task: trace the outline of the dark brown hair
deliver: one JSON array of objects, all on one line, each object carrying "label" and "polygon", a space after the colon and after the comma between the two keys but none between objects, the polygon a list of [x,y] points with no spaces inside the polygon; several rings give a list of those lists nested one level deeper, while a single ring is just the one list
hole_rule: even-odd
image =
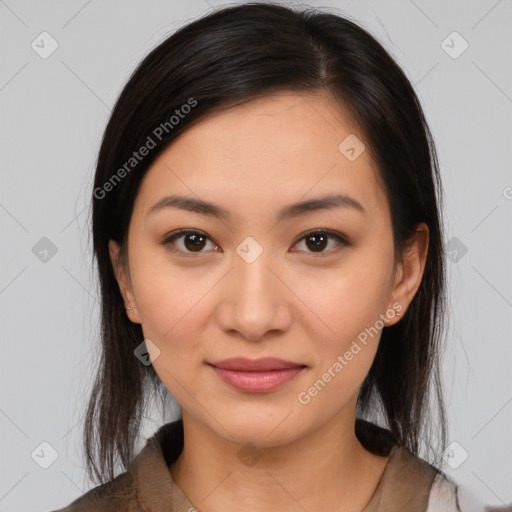
[{"label": "dark brown hair", "polygon": [[[94,481],[105,482],[114,478],[117,456],[125,469],[134,458],[134,443],[140,431],[148,390],[161,389],[161,382],[152,365],[143,365],[133,353],[144,338],[141,326],[128,320],[109,255],[108,242],[112,239],[121,245],[126,263],[127,232],[138,187],[153,161],[178,135],[207,114],[277,91],[313,92],[323,90],[331,94],[359,128],[390,203],[396,259],[400,259],[419,222],[429,225],[429,247],[421,286],[400,322],[384,329],[376,357],[358,395],[358,414],[388,427],[397,442],[419,455],[421,447],[431,450],[434,437],[445,447],[446,423],[440,376],[440,344],[443,332],[445,295],[445,264],[440,209],[441,183],[434,143],[418,99],[408,78],[381,44],[363,28],[343,16],[312,8],[298,10],[268,3],[251,3],[220,9],[181,28],[152,50],[139,64],[121,92],[104,133],[97,161],[92,202],[92,236],[101,293],[101,356],[83,427],[88,474]],[[149,154],[133,161],[134,150],[151,145]],[[436,411],[438,423],[432,422]]]}]

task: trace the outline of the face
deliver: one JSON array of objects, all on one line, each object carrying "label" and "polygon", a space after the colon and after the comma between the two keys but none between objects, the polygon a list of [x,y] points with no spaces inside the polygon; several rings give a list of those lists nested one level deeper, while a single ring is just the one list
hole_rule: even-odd
[{"label": "face", "polygon": [[[395,323],[405,311],[420,282],[426,250],[425,238],[411,251],[408,266],[395,264],[389,203],[376,177],[368,151],[362,149],[363,136],[323,92],[306,96],[283,92],[254,100],[209,116],[187,130],[158,157],[143,179],[134,206],[128,233],[128,268],[119,268],[117,243],[110,241],[111,256],[131,320],[141,323],[145,339],[151,340],[150,352],[155,370],[187,416],[220,437],[236,442],[250,441],[263,447],[285,443],[314,431],[348,410],[355,411],[356,395],[376,355],[382,327]],[[267,376],[215,370],[211,363],[237,357],[252,359],[273,357],[300,365],[302,369],[267,372]],[[187,197],[188,201],[160,201],[168,196]],[[199,200],[214,205],[198,209],[194,204]],[[224,380],[230,376],[238,386]]]}]

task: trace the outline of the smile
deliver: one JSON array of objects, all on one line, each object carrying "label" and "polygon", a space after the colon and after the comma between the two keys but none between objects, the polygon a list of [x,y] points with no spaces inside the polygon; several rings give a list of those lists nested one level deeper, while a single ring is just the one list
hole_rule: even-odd
[{"label": "smile", "polygon": [[255,371],[237,370],[222,368],[210,365],[214,371],[224,382],[241,391],[252,392],[267,392],[276,389],[296,376],[304,370],[305,366],[297,366],[289,368],[276,369],[272,370]]}]

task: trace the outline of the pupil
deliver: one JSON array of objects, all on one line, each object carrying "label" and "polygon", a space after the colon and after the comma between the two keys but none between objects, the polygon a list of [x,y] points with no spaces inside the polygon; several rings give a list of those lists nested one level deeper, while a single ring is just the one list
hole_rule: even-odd
[{"label": "pupil", "polygon": [[[192,249],[192,250],[196,249],[201,250],[204,246],[204,236],[199,234],[190,234],[185,236],[185,245],[188,249]],[[188,243],[192,241],[192,245],[189,247]]]},{"label": "pupil", "polygon": [[324,249],[326,245],[327,236],[320,234],[313,234],[315,235],[311,235],[308,237],[308,241],[310,241],[314,239],[322,239],[317,242],[313,242],[313,248],[318,249]]}]

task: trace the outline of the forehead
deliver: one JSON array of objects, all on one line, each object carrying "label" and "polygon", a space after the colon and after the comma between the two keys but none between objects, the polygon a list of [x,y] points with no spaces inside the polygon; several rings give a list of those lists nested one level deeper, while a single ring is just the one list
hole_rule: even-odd
[{"label": "forehead", "polygon": [[[284,204],[333,193],[344,193],[360,201],[371,214],[378,213],[379,208],[386,208],[385,197],[376,179],[373,163],[367,150],[363,149],[363,134],[355,127],[331,98],[322,93],[304,94],[282,92],[255,99],[219,112],[209,114],[184,132],[164,150],[147,172],[140,186],[135,206],[139,214],[145,214],[153,204],[164,196],[175,192],[225,205],[242,216],[278,209]],[[353,147],[356,152],[345,152]]]}]

